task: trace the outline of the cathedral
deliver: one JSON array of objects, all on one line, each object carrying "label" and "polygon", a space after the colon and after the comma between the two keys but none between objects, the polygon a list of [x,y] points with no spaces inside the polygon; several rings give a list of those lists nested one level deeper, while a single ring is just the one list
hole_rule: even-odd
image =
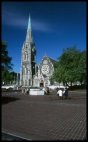
[{"label": "cathedral", "polygon": [[36,51],[35,44],[33,38],[31,24],[31,20],[29,16],[28,26],[27,29],[26,38],[23,44],[21,56],[21,62],[20,79],[20,85],[23,87],[35,86],[38,87],[45,87],[51,85],[51,83],[50,79],[53,73],[54,69],[54,65],[56,61],[52,59],[47,56],[44,56],[41,62],[37,66],[35,59],[36,55]]}]

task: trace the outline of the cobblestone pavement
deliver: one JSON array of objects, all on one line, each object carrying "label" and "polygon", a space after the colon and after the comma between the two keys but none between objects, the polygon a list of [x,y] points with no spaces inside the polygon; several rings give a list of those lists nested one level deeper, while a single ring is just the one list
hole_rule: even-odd
[{"label": "cobblestone pavement", "polygon": [[71,99],[64,100],[60,100],[59,101],[58,96],[54,95],[40,96],[31,96],[23,95],[16,93],[10,93],[2,94],[2,131],[8,132],[17,135],[33,140],[86,140],[86,93],[84,92],[70,92],[71,94]]}]

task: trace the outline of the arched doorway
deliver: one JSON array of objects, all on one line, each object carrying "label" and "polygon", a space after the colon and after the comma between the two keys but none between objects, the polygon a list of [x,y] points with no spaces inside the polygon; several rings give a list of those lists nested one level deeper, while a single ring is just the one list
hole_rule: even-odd
[{"label": "arched doorway", "polygon": [[40,82],[40,87],[44,87],[44,81],[42,79]]}]

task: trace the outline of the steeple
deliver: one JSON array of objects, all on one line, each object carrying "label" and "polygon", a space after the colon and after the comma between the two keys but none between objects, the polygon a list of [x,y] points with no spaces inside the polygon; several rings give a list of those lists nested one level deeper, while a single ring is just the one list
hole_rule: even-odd
[{"label": "steeple", "polygon": [[33,77],[35,74],[35,59],[36,53],[35,46],[32,36],[32,32],[31,21],[30,14],[29,16],[27,28],[27,31],[25,40],[23,44],[22,51],[21,66],[21,71],[20,80],[20,84],[24,87],[28,87],[33,85]]},{"label": "steeple", "polygon": [[31,19],[29,14],[29,17],[28,24],[26,37],[26,42],[32,42],[32,34],[31,23]]},{"label": "steeple", "polygon": [[28,25],[27,32],[31,30],[31,22],[30,13],[29,16]]}]

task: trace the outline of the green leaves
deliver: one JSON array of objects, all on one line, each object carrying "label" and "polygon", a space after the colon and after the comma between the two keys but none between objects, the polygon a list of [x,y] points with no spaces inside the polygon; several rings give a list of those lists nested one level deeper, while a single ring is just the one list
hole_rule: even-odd
[{"label": "green leaves", "polygon": [[12,58],[8,56],[7,46],[5,42],[3,41],[2,41],[1,54],[1,68],[3,72],[4,68],[6,70],[11,70],[13,65],[11,64]]},{"label": "green leaves", "polygon": [[68,48],[64,50],[62,55],[57,59],[59,59],[57,63],[55,65],[55,70],[53,74],[53,78],[55,81],[62,82],[73,82],[80,81],[82,83],[84,80],[85,82],[86,70],[86,51],[80,52],[80,50],[79,50],[75,47],[71,47],[73,48]]},{"label": "green leaves", "polygon": [[12,68],[13,64],[11,63],[12,59],[11,56],[10,58],[8,54],[6,42],[2,41],[1,54],[1,68],[2,74],[1,72],[2,78],[2,82],[7,83],[11,81],[12,81],[13,77],[11,73],[10,74],[10,70],[12,70]]},{"label": "green leaves", "polygon": [[17,73],[13,72],[10,72],[6,70],[5,69],[2,73],[2,80],[5,84],[9,84],[11,82],[16,82],[17,77]]}]

